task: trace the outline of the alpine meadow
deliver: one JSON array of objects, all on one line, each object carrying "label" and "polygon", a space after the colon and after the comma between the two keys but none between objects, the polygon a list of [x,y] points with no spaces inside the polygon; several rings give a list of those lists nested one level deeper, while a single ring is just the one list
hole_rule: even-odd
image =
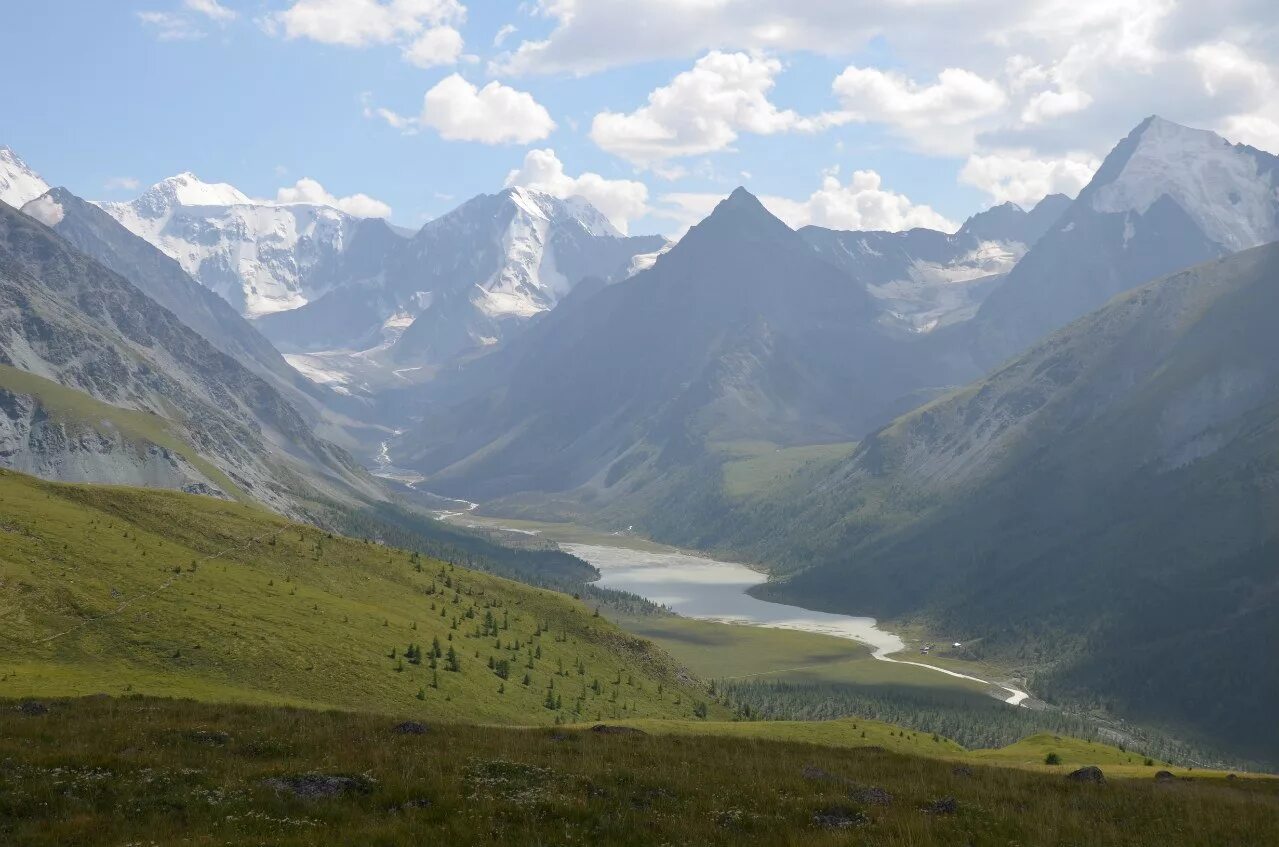
[{"label": "alpine meadow", "polygon": [[872,847],[1279,845],[1279,64],[1279,7],[1253,0],[1062,0],[836,3],[819,0],[494,0],[49,0],[0,15],[10,65],[0,126],[0,844],[18,847],[161,845],[862,845]]}]

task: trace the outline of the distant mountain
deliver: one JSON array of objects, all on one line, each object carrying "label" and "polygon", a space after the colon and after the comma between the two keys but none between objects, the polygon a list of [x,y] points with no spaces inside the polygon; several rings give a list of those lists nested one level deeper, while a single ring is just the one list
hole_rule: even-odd
[{"label": "distant mountain", "polygon": [[879,322],[886,328],[912,333],[924,333],[971,318],[991,291],[1071,204],[1065,195],[1049,195],[1028,212],[1013,203],[1004,203],[970,218],[955,235],[922,228],[901,232],[841,231],[812,226],[801,229],[800,234],[823,258],[848,272],[857,282],[865,286],[879,304]]},{"label": "distant mountain", "polygon": [[1142,123],[1111,152],[1091,182],[983,304],[971,328],[979,367],[986,369],[1023,350],[1047,333],[1104,304],[1112,297],[1149,280],[1229,253],[1279,240],[1279,157],[1244,145],[1235,145],[1210,132],[1187,128],[1153,116]]},{"label": "distant mountain", "polygon": [[1271,244],[1196,267],[1134,290],[1038,343],[985,379],[911,413],[864,440],[847,461],[778,491],[766,507],[736,515],[728,534],[790,578],[768,586],[765,593],[814,608],[897,618],[914,616],[990,655],[1035,668],[1032,691],[1087,702],[1101,700],[1145,721],[1179,724],[1253,752],[1264,737],[1270,758],[1279,753],[1271,704],[1279,694],[1279,666],[1264,651],[1279,632],[1279,337],[1279,244]]},{"label": "distant mountain", "polygon": [[920,385],[918,346],[892,340],[875,327],[876,307],[871,296],[818,254],[744,189],[738,189],[647,270],[617,284],[584,283],[502,352],[438,380],[426,393],[425,421],[394,442],[395,463],[425,472],[441,490],[477,499],[523,492],[566,492],[603,502],[685,469],[719,444],[744,439],[796,443],[842,440],[883,420],[901,399],[902,386]]},{"label": "distant mountain", "polygon": [[[316,437],[304,418],[270,384],[189,327],[131,283],[74,248],[44,224],[7,206],[0,206],[0,367],[0,461],[6,466],[54,479],[157,485],[256,500],[286,513],[305,514],[314,500],[366,501],[383,498],[380,488],[344,451]],[[41,220],[72,228],[78,237],[91,238],[74,196],[52,191],[26,207]]]},{"label": "distant mountain", "polygon": [[0,146],[0,201],[14,207],[19,208],[49,190],[48,184],[18,156],[16,152],[6,146]]},{"label": "distant mountain", "polygon": [[130,232],[99,207],[77,197],[65,189],[55,188],[23,207],[24,212],[46,224],[75,247],[127,279],[152,300],[166,308],[220,350],[266,380],[303,414],[309,425],[326,438],[354,451],[374,436],[369,424],[362,422],[370,410],[306,378],[286,362],[276,348],[222,298],[193,280],[175,261]]},{"label": "distant mountain", "polygon": [[103,209],[131,231],[177,261],[184,271],[234,306],[242,315],[250,317],[296,308],[322,295],[333,282],[326,269],[338,261],[360,220],[331,207],[300,203],[284,204],[253,200],[231,185],[205,183],[189,172],[159,182],[130,203],[102,203]]},{"label": "distant mountain", "polygon": [[584,276],[619,276],[635,255],[656,251],[666,243],[660,236],[625,238],[592,205],[581,199],[564,200],[527,188],[512,188],[495,195],[482,195],[424,226],[411,240],[393,240],[385,233],[367,231],[375,225],[369,221],[355,235],[333,275],[345,281],[305,307],[261,318],[257,325],[284,350],[295,351],[346,349],[362,350],[382,345],[389,349],[388,358],[398,364],[439,364],[492,347],[534,317],[551,309]]}]

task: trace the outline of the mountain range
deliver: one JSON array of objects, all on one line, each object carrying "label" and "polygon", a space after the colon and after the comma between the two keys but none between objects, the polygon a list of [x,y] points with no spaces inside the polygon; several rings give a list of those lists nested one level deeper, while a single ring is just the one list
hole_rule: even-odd
[{"label": "mountain range", "polygon": [[[7,466],[61,480],[149,484],[259,501],[289,514],[305,514],[308,500],[353,501],[384,498],[375,482],[343,450],[317,438],[301,414],[265,380],[216,347],[121,276],[78,251],[34,217],[0,203],[0,283],[3,320],[0,324],[0,395],[4,401],[2,456]],[[43,221],[60,225],[66,217],[57,192],[38,197],[34,210]]]},{"label": "mountain range", "polygon": [[[674,244],[658,236],[624,237],[587,202],[518,187],[475,198],[413,233],[323,206],[266,202],[186,174],[160,182],[131,203],[92,204],[48,185],[7,148],[0,151],[0,463],[54,479],[156,485],[261,502],[299,517],[324,501],[371,502],[391,496],[358,465],[380,455],[438,494],[484,502],[480,511],[631,527],[663,541],[733,553],[765,564],[774,577],[761,594],[828,610],[879,615],[959,632],[979,655],[1028,667],[1037,694],[1112,710],[1240,746],[1264,730],[1279,676],[1271,660],[1249,657],[1249,645],[1274,640],[1279,532],[1274,521],[1279,380],[1273,323],[1279,272],[1279,157],[1152,116],[1119,142],[1078,197],[1048,196],[1028,210],[1006,203],[971,217],[958,231],[842,232],[813,226],[794,231],[740,187]],[[773,456],[772,469],[737,485],[745,456]],[[1224,695],[1252,676],[1255,703]]]},{"label": "mountain range", "polygon": [[1192,268],[1131,291],[1050,336],[980,381],[906,415],[862,441],[850,458],[809,474],[767,499],[729,529],[729,534],[788,578],[768,585],[764,593],[812,608],[858,609],[888,617],[915,616],[979,641],[983,654],[1036,664],[1035,690],[1060,697],[1103,691],[1111,707],[1124,714],[1200,732],[1256,749],[1272,722],[1270,698],[1279,694],[1275,662],[1252,648],[1274,641],[1279,612],[1279,337],[1272,325],[1279,308],[1279,244],[1269,244]]}]

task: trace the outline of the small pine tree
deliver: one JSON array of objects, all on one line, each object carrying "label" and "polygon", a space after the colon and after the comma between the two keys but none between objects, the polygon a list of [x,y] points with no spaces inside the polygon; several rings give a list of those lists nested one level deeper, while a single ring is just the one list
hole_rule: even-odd
[{"label": "small pine tree", "polygon": [[453,672],[460,672],[460,666],[457,653],[451,645],[447,651],[446,664],[446,670]]}]

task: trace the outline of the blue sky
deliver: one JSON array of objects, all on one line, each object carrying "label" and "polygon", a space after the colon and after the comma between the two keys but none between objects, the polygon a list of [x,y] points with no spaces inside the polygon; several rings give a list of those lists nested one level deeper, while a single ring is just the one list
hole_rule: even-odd
[{"label": "blue sky", "polygon": [[[126,199],[164,177],[186,170],[267,199],[306,176],[339,198],[362,193],[391,208],[393,221],[414,227],[477,193],[497,191],[534,150],[539,168],[525,167],[519,179],[552,191],[583,193],[635,232],[677,232],[738,184],[745,184],[788,221],[870,229],[953,224],[997,200],[1031,202],[1049,191],[1076,192],[1114,142],[1152,111],[1273,150],[1279,145],[1279,114],[1274,103],[1279,16],[1269,3],[1227,0],[1210,15],[1174,0],[1028,0],[1013,11],[989,1],[660,0],[646,5],[616,0],[544,0],[537,2],[418,0],[50,0],[15,4],[5,14],[8,72],[0,137],[52,182],[94,199]],[[493,41],[503,27],[515,27],[497,47]],[[405,55],[421,42],[417,65]],[[435,89],[434,112],[422,101]]]}]

